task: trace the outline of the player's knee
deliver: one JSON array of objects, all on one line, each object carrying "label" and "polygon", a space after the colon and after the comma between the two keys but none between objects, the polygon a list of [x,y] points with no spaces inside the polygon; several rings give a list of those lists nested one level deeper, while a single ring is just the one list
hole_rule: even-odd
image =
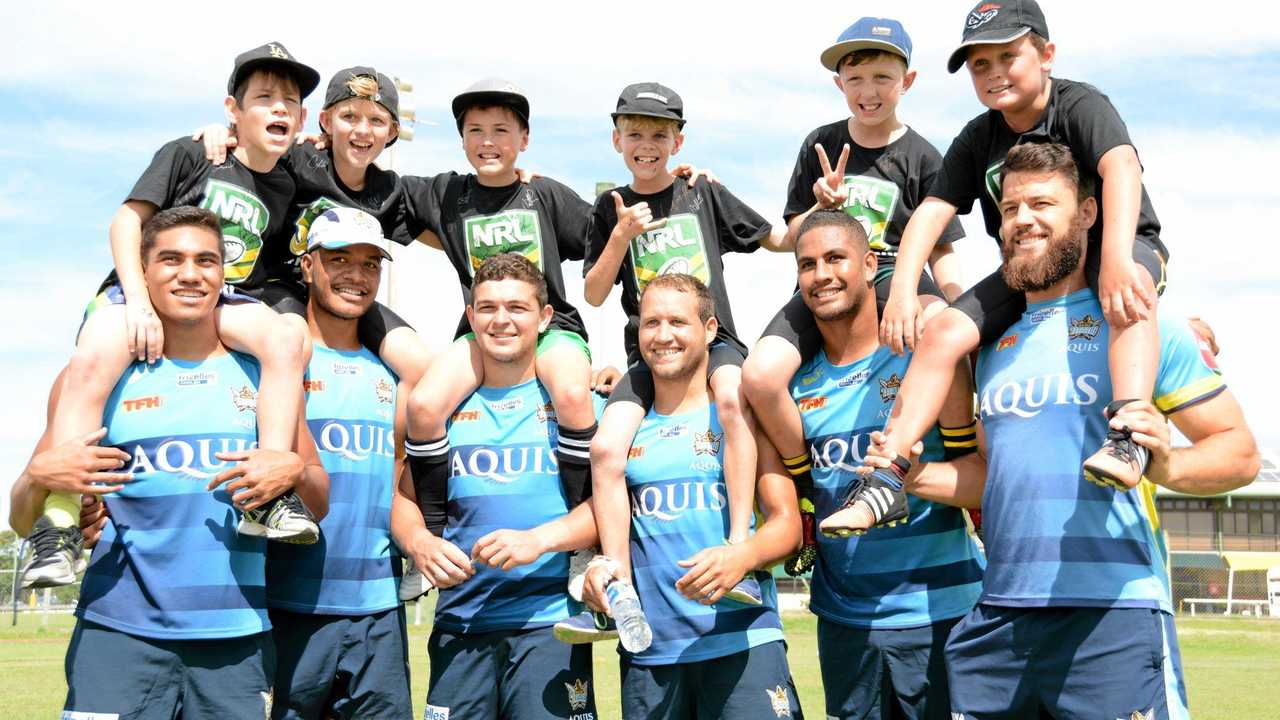
[{"label": "player's knee", "polygon": [[558,389],[553,399],[558,416],[565,418],[590,416],[594,415],[591,389],[586,385],[574,383]]},{"label": "player's knee", "polygon": [[432,391],[430,384],[424,381],[419,381],[413,388],[410,394],[406,405],[407,419],[411,429],[420,429],[442,423],[441,417],[444,412],[440,393]]},{"label": "player's knee", "polygon": [[932,356],[949,358],[949,364],[953,364],[976,347],[978,340],[977,326],[962,312],[949,309],[938,313],[925,327],[919,345],[917,356],[928,354]]},{"label": "player's knee", "polygon": [[617,476],[624,472],[630,443],[619,443],[602,434],[598,433],[592,440],[590,452],[593,476],[610,477]]},{"label": "player's knee", "polygon": [[304,368],[310,353],[310,339],[306,330],[302,327],[281,317],[273,323],[270,342],[264,343],[257,358],[263,365],[281,368]]},{"label": "player's knee", "polygon": [[71,357],[64,372],[63,387],[63,397],[72,396],[105,401],[125,368],[114,368],[104,362],[89,348],[78,348]]},{"label": "player's knee", "polygon": [[[768,399],[780,396],[786,393],[785,381],[781,378],[790,378],[794,371],[788,373],[773,359],[766,355],[759,355],[752,353],[742,365],[740,381],[743,393],[750,402],[758,404]],[[720,398],[716,400],[719,408]]]}]

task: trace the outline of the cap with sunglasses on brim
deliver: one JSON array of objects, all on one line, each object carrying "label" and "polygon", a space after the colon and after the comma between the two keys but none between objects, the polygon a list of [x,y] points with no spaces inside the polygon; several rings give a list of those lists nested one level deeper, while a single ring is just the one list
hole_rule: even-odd
[{"label": "cap with sunglasses on brim", "polygon": [[[358,97],[371,100],[386,109],[398,124],[399,118],[398,91],[392,78],[370,67],[362,66],[354,66],[337,72],[330,80],[326,89],[324,104],[322,109],[327,110],[334,105],[345,100]],[[377,82],[377,92],[371,97],[358,95],[351,90],[349,83],[358,77],[369,77]],[[389,147],[398,139],[393,137],[385,144]]]},{"label": "cap with sunglasses on brim", "polygon": [[1046,40],[1049,39],[1047,23],[1038,3],[1033,0],[997,0],[980,2],[967,14],[961,43],[950,55],[947,66],[948,72],[954,73],[965,64],[969,48],[976,45],[1007,43],[1033,32]]},{"label": "cap with sunglasses on brim", "polygon": [[655,82],[645,82],[630,85],[624,88],[617,101],[615,112],[611,113],[611,118],[616,122],[619,116],[640,116],[671,120],[676,122],[678,128],[683,128],[686,121],[683,116],[683,101],[674,90]]},{"label": "cap with sunglasses on brim", "polygon": [[454,115],[459,132],[462,131],[463,117],[468,109],[478,106],[499,106],[508,107],[520,117],[527,129],[529,125],[529,101],[521,89],[512,82],[499,78],[485,78],[471,85],[453,99],[451,108]]},{"label": "cap with sunglasses on brim", "polygon": [[899,21],[885,18],[863,17],[844,30],[834,44],[824,50],[820,56],[821,63],[829,70],[836,72],[838,63],[849,54],[861,50],[878,50],[902,56],[909,67],[912,48],[911,39]]},{"label": "cap with sunglasses on brim", "polygon": [[384,236],[382,228],[378,220],[365,211],[347,207],[334,207],[326,210],[311,222],[307,235],[307,253],[319,248],[335,250],[361,244],[371,245],[378,249],[383,257],[388,260],[393,260],[389,247],[390,241]]},{"label": "cap with sunglasses on brim", "polygon": [[239,54],[236,58],[227,86],[227,95],[234,95],[237,87],[257,69],[267,67],[274,67],[294,78],[298,86],[300,99],[304,99],[319,85],[320,75],[316,70],[296,60],[280,43],[272,42]]}]

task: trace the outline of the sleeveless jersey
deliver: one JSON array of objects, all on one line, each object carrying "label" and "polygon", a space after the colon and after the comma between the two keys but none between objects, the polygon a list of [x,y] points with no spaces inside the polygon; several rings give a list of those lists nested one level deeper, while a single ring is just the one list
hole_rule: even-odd
[{"label": "sleeveless jersey", "polygon": [[135,479],[104,498],[110,516],[83,580],[77,616],[130,634],[159,639],[208,639],[241,637],[271,629],[266,613],[264,563],[266,540],[237,534],[239,516],[225,490],[206,491],[208,481],[234,464],[213,457],[218,451],[240,451],[256,447],[256,401],[259,367],[250,357],[233,353],[196,362],[164,358],[153,366],[135,362],[116,385],[105,406],[104,423],[110,429],[102,444],[118,447],[133,457],[126,469]]},{"label": "sleeveless jersey", "polygon": [[[453,414],[447,434],[450,441],[447,518],[444,537],[469,556],[476,540],[496,529],[530,529],[568,513],[555,454],[559,434],[554,412],[546,390],[535,380],[507,388],[480,388]],[[472,633],[539,628],[551,625],[582,609],[570,599],[567,589],[569,553],[547,553],[532,563],[506,572],[480,565],[475,575],[460,584],[440,591],[435,618],[436,626],[452,632]]]},{"label": "sleeveless jersey", "polygon": [[389,534],[395,462],[394,423],[397,379],[370,350],[340,351],[316,343],[305,380],[307,421],[330,481],[328,514],[320,523],[322,540],[312,546],[269,542],[267,559],[268,605],[296,612],[316,614],[363,615],[393,608],[398,604],[397,585],[400,564]]},{"label": "sleeveless jersey", "polygon": [[[999,341],[982,349],[977,366],[980,412],[988,443],[988,470],[982,510],[988,566],[981,603],[1011,607],[1072,606],[1157,608],[1171,613],[1170,588],[1161,545],[1154,536],[1154,509],[1141,489],[1122,493],[1084,481],[1080,463],[1101,445],[1107,428],[1102,409],[1113,399],[1108,364],[1108,327],[1096,297],[1087,289],[1054,300],[1033,304]],[[1204,357],[1193,332],[1185,322],[1160,313],[1161,349],[1153,403],[1166,414],[1213,397],[1226,387],[1209,357]]]},{"label": "sleeveless jersey", "polygon": [[[810,609],[826,620],[847,626],[881,629],[902,629],[923,626],[964,615],[973,607],[981,591],[984,560],[970,536],[960,509],[910,496],[908,523],[896,527],[873,529],[863,536],[841,540],[818,536],[819,561],[814,568]],[[806,440],[812,459],[816,517],[820,521],[839,509],[839,504],[860,477],[855,474],[870,443],[870,433],[883,429],[910,359],[880,346],[873,354],[847,365],[831,365],[824,351],[802,366],[789,387],[800,411]],[[925,461],[942,459],[941,440],[936,427],[925,436]]]},{"label": "sleeveless jersey", "polygon": [[676,564],[704,549],[723,545],[729,529],[729,509],[723,473],[723,431],[712,403],[701,408],[677,415],[662,415],[650,410],[634,438],[625,472],[632,513],[630,552],[635,587],[654,637],[650,648],[630,658],[636,665],[661,665],[701,661],[726,656],[783,638],[774,582],[766,573],[757,573],[765,604],[755,607],[724,599],[709,607],[683,597],[674,585],[687,571]]}]

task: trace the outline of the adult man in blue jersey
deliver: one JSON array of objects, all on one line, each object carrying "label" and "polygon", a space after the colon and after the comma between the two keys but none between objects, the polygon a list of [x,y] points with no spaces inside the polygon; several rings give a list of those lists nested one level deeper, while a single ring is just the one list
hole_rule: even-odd
[{"label": "adult man in blue jersey", "polygon": [[[968,531],[961,509],[911,497],[907,523],[846,539],[820,535],[809,608],[818,616],[818,646],[828,718],[909,718],[951,720],[942,648],[953,625],[973,607],[980,592],[984,562]],[[790,385],[813,461],[815,517],[820,522],[839,509],[862,482],[856,473],[873,432],[883,427],[910,359],[880,346],[874,286],[877,265],[862,224],[840,210],[819,211],[811,215],[798,229],[795,253],[800,295],[813,314],[823,340],[822,351],[798,370]],[[967,383],[959,382],[948,402],[971,416],[973,402]],[[929,459],[942,459],[942,439],[936,428],[925,437]]]},{"label": "adult man in blue jersey", "polygon": [[364,211],[351,208],[330,208],[315,218],[308,234],[307,252],[300,259],[302,277],[308,288],[307,320],[314,347],[304,383],[307,421],[330,479],[329,515],[320,523],[322,541],[313,545],[269,544],[267,563],[267,597],[277,656],[273,717],[293,720],[331,718],[406,718],[412,715],[405,617],[397,595],[398,555],[393,552],[391,523],[396,459],[403,445],[403,405],[394,374],[358,340],[358,323],[374,304],[384,260],[392,259],[378,220]]},{"label": "adult man in blue jersey", "polygon": [[[442,538],[427,531],[407,477],[399,486],[400,499],[392,509],[397,541],[433,586],[440,589],[428,650],[431,670],[425,717],[431,720],[454,718],[595,720],[595,707],[590,645],[567,645],[553,638],[553,625],[582,610],[568,595],[569,550],[585,548],[596,542],[589,503],[582,503],[569,515],[556,460],[558,429],[550,397],[534,375],[537,335],[549,325],[552,315],[543,274],[525,257],[509,252],[486,260],[476,271],[467,312],[484,365],[484,384],[456,410],[449,425],[448,519]],[[519,542],[520,562],[511,561],[509,540],[549,526],[572,528],[530,551],[531,543]]]},{"label": "adult man in blue jersey", "polygon": [[[1154,503],[1146,487],[1129,491],[1085,483],[1079,464],[1108,432],[1133,431],[1133,439],[1152,451],[1147,480],[1189,494],[1217,494],[1248,483],[1260,468],[1256,446],[1238,405],[1187,323],[1162,312],[1160,323],[1161,357],[1153,399],[1115,407],[1108,376],[1106,324],[1083,273],[1087,229],[1097,218],[1097,206],[1067,147],[1028,143],[1012,148],[1003,167],[1001,210],[1005,280],[1026,294],[1027,312],[994,344],[981,349],[977,371],[980,415],[986,451],[951,463],[929,463],[907,475],[908,485],[918,495],[964,503],[982,502],[988,567],[979,604],[954,628],[946,647],[954,717],[970,719],[1039,717],[1188,718],[1164,555],[1153,531]],[[1192,444],[1171,450],[1166,415]],[[868,457],[880,468],[887,459]]]},{"label": "adult man in blue jersey", "polygon": [[625,718],[732,719],[803,717],[787,663],[774,583],[766,572],[755,572],[763,592],[763,604],[748,605],[724,597],[747,573],[774,564],[800,548],[800,520],[794,486],[775,450],[758,433],[760,471],[755,497],[767,520],[744,543],[724,545],[729,519],[723,467],[723,435],[706,380],[709,347],[718,331],[713,300],[706,286],[690,275],[665,274],[650,281],[640,300],[639,349],[654,378],[655,401],[631,444],[624,482],[594,488],[593,502],[605,560],[596,560],[588,573],[583,598],[597,610],[607,610],[603,587],[610,577],[632,578],[652,631],[652,645],[640,653],[621,652],[622,713]]},{"label": "adult man in blue jersey", "polygon": [[[120,381],[107,404],[103,445],[118,448],[129,456],[122,469],[133,479],[115,484],[104,498],[110,515],[84,578],[66,665],[68,693],[62,718],[171,718],[179,714],[195,717],[261,717],[270,712],[274,654],[265,600],[265,540],[237,534],[238,509],[258,507],[293,488],[319,518],[327,514],[327,479],[305,424],[300,424],[292,453],[255,449],[257,364],[249,357],[227,351],[218,338],[213,312],[222,286],[222,234],[216,216],[198,208],[176,208],[156,214],[144,227],[141,249],[148,291],[166,334],[162,360],[155,365],[135,364]],[[51,488],[28,471],[15,489],[14,527],[27,527],[40,497]],[[101,468],[124,457],[103,455]]]}]

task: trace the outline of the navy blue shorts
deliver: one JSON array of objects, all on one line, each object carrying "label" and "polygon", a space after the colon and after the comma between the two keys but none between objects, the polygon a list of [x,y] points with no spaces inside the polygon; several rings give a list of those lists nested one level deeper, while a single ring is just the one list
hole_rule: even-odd
[{"label": "navy blue shorts", "polygon": [[828,719],[951,720],[944,651],[947,636],[960,619],[940,621],[924,627],[904,629],[869,629],[848,627],[819,618],[817,632],[819,656]]},{"label": "navy blue shorts", "polygon": [[402,606],[369,615],[359,616],[316,615],[271,609],[270,614],[277,657],[275,680],[276,701],[271,717],[290,720],[330,718],[404,719],[412,716],[406,625]]},{"label": "navy blue shorts", "polygon": [[624,655],[620,660],[623,717],[629,720],[710,720],[718,718],[733,720],[776,720],[781,717],[804,719],[787,661],[785,643],[775,640],[725,657],[695,662],[664,665],[635,665]]},{"label": "navy blue shorts", "polygon": [[68,690],[61,719],[68,720],[171,720],[176,717],[197,718],[266,718],[272,707],[272,678],[275,667],[275,654],[270,632],[235,638],[207,640],[161,640],[134,636],[82,619],[74,628],[64,664]]},{"label": "navy blue shorts", "polygon": [[1021,720],[1025,718],[1151,718],[1155,720],[1179,720],[1189,717],[1178,649],[1172,616],[1153,609],[1057,608],[1008,608],[980,604],[954,628],[946,646],[953,717],[968,720]]},{"label": "navy blue shorts", "polygon": [[568,645],[554,638],[552,626],[530,630],[477,633],[454,633],[435,628],[429,638],[428,651],[431,671],[424,720],[496,720],[557,719],[568,720],[596,720],[591,644]]}]

